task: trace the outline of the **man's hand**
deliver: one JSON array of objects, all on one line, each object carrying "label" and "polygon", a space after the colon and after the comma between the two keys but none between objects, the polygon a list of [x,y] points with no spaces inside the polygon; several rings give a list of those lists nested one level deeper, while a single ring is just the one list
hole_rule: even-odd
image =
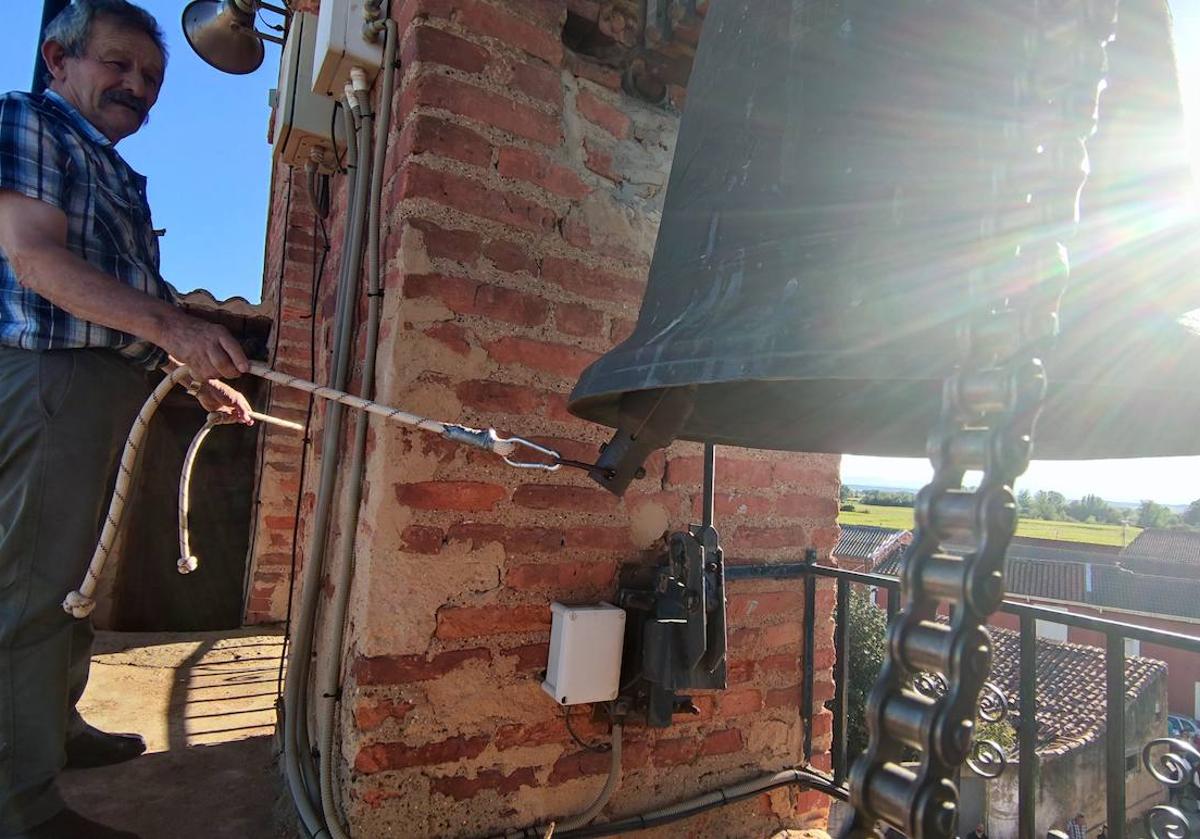
[{"label": "man's hand", "polygon": [[196,318],[177,310],[170,310],[152,340],[178,362],[188,366],[195,380],[200,381],[222,378],[235,378],[249,370],[249,363],[240,345],[225,327]]},{"label": "man's hand", "polygon": [[244,395],[233,387],[218,379],[214,378],[203,383],[195,395],[202,407],[210,413],[214,412],[228,415],[231,421],[251,425],[255,424],[251,414],[251,407]]}]

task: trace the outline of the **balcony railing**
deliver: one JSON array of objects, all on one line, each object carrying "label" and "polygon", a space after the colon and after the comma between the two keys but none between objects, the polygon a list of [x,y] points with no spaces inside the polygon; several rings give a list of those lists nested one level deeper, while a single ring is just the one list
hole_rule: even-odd
[{"label": "balcony railing", "polygon": [[[999,611],[1019,618],[1019,675],[1017,735],[1018,755],[1028,756],[1036,754],[1036,696],[1037,620],[1098,632],[1104,637],[1106,683],[1105,736],[1106,813],[1109,839],[1123,839],[1126,835],[1126,742],[1125,639],[1134,640],[1200,654],[1200,638],[1106,619],[1006,600]],[[900,608],[900,580],[894,577],[848,570],[818,564],[811,550],[803,563],[727,565],[725,580],[774,579],[803,579],[805,584],[804,668],[801,689],[801,713],[805,726],[802,754],[807,765],[813,756],[811,732],[814,715],[820,711],[814,698],[814,666],[817,581],[823,577],[836,581],[834,637],[834,693],[830,706],[832,713],[832,774],[819,773],[826,782],[818,787],[838,800],[848,800],[848,693],[850,657],[848,639],[851,585],[871,587],[884,591],[889,623]],[[1156,780],[1176,791],[1191,785],[1200,788],[1200,753],[1192,743],[1160,737],[1143,744],[1141,761]],[[1036,759],[1021,759],[1018,764],[1018,828],[1020,839],[1035,839],[1035,810],[1037,798]],[[1181,839],[1192,834],[1183,813],[1169,804],[1155,806],[1145,815],[1146,832],[1154,839]],[[982,766],[985,777],[999,776],[1006,756],[990,754],[982,762],[1001,765],[995,775]],[[959,825],[961,832],[971,827]]]}]

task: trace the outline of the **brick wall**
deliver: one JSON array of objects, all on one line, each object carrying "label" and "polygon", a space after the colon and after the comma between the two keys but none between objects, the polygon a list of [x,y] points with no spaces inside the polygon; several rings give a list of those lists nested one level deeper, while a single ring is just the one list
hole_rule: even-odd
[{"label": "brick wall", "polygon": [[[630,332],[635,321],[659,218],[679,118],[669,107],[650,106],[622,93],[619,72],[563,48],[567,0],[395,0],[403,65],[396,97],[385,188],[385,284],[377,398],[414,412],[531,437],[574,457],[590,459],[609,432],[575,419],[566,412],[566,397],[581,369]],[[373,422],[356,554],[341,732],[342,800],[356,835],[477,835],[576,812],[591,802],[602,784],[608,758],[573,745],[557,708],[538,687],[546,663],[551,601],[588,602],[612,598],[621,565],[656,562],[667,534],[698,517],[701,447],[682,443],[647,463],[648,476],[619,500],[570,470],[551,475],[514,471],[490,455]],[[663,731],[627,727],[622,783],[605,814],[630,814],[797,762],[803,733],[798,710],[803,620],[802,587],[798,582],[742,582],[729,584],[730,690],[696,694],[701,713]],[[717,521],[729,560],[794,560],[810,545],[826,556],[836,540],[837,457],[721,450]],[[265,299],[279,307],[277,367],[309,376],[308,313],[312,296],[312,266],[322,248],[298,178],[275,174]],[[267,433],[248,621],[279,619],[286,603],[300,448],[294,435]],[[787,789],[689,821],[688,833],[761,837],[769,827],[823,824],[826,804],[820,795]],[[326,376],[336,248],[329,256],[317,305],[317,377]],[[817,700],[831,697],[831,622],[817,621]],[[573,15],[592,14],[612,30],[615,5],[570,1]],[[662,58],[674,103],[683,100],[678,55]],[[318,451],[310,460],[300,527],[302,552]],[[276,392],[274,411],[303,417],[305,402]],[[813,732],[817,750],[828,749],[830,717],[822,713]],[[577,712],[581,737],[601,739],[607,731]],[[832,591],[820,591],[817,614],[831,615]],[[337,243],[342,223],[335,208],[328,235]],[[319,439],[320,410],[309,437]]]}]

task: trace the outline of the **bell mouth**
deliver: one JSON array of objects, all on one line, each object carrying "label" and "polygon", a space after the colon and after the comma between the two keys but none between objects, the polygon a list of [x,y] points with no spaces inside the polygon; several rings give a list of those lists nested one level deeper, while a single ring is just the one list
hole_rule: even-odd
[{"label": "bell mouth", "polygon": [[[924,457],[940,416],[943,381],[956,355],[952,341],[932,331],[925,339],[880,346],[871,352],[802,350],[798,336],[791,347],[754,352],[751,346],[708,339],[694,339],[643,346],[637,330],[632,337],[585,370],[567,405],[574,416],[618,428],[622,403],[628,394],[694,387],[691,412],[675,436],[680,439],[751,448],[883,456]],[[1065,460],[1200,455],[1200,336],[1186,321],[1147,316],[1128,328],[1067,330],[1046,363],[1049,384],[1045,406],[1035,429],[1033,455],[1039,459]]]}]

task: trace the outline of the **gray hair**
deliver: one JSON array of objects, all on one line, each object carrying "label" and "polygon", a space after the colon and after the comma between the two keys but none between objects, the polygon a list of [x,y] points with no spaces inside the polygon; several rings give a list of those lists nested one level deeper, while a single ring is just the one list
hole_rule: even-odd
[{"label": "gray hair", "polygon": [[168,55],[164,34],[157,21],[148,11],[125,0],[74,0],[48,24],[43,35],[43,42],[54,41],[62,45],[69,56],[78,58],[84,54],[90,37],[91,27],[97,17],[107,18],[122,27],[142,32],[150,37],[162,55],[165,67]]}]

